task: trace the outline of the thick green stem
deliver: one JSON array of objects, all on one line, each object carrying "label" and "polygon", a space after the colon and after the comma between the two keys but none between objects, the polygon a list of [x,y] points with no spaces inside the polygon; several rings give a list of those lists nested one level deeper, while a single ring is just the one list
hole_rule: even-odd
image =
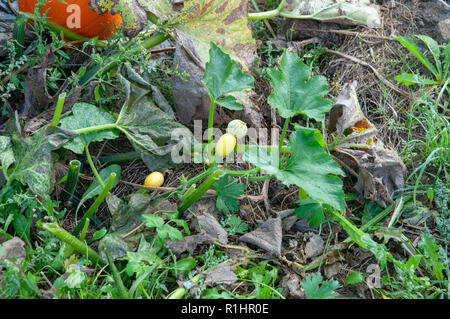
[{"label": "thick green stem", "polygon": [[56,126],[60,123],[59,122],[62,112],[63,108],[66,97],[66,93],[63,93],[59,95],[53,118],[51,124],[52,126]]},{"label": "thick green stem", "polygon": [[123,283],[122,278],[121,280],[120,274],[114,263],[110,257],[109,253],[108,252],[105,248],[105,252],[111,272],[113,276],[114,281],[116,285],[117,291],[121,299],[129,299],[129,294]]},{"label": "thick green stem", "polygon": [[114,181],[116,177],[116,173],[111,173],[105,186],[92,205],[86,213],[78,223],[74,231],[73,230],[73,235],[76,236],[80,233],[81,229],[84,225],[85,221],[93,216],[97,211],[100,205],[104,200],[112,187]]},{"label": "thick green stem", "polygon": [[281,0],[281,1],[277,8],[273,10],[264,12],[250,13],[248,15],[248,19],[251,20],[257,20],[273,18],[278,16],[284,7],[286,2],[286,0]]},{"label": "thick green stem", "polygon": [[[272,28],[270,24],[267,20],[264,20],[264,23],[274,39],[275,37],[276,39],[276,35]],[[260,12],[260,10],[256,1],[257,0],[251,0],[252,3],[256,12]]]},{"label": "thick green stem", "polygon": [[84,241],[86,235],[90,222],[90,220],[88,219],[86,219],[82,230],[80,235],[79,238],[82,241]]},{"label": "thick green stem", "polygon": [[143,47],[148,50],[149,49],[165,41],[170,38],[170,35],[162,33],[160,33],[150,37],[143,42]]},{"label": "thick green stem", "polygon": [[189,180],[187,182],[180,185],[173,190],[169,192],[161,194],[153,198],[156,200],[160,198],[167,198],[171,196],[175,193],[181,190],[185,187],[189,187],[193,184],[198,182],[204,178],[212,174],[217,168],[215,167],[210,167],[209,169],[200,174],[195,176]]},{"label": "thick green stem", "polygon": [[211,188],[214,183],[226,173],[220,169],[216,169],[198,188],[191,196],[178,207],[177,212],[177,217],[181,215],[183,213],[193,204],[199,199],[200,199],[207,190]]},{"label": "thick green stem", "polygon": [[43,223],[42,221],[38,221],[37,224],[39,227],[47,231],[48,231],[71,247],[76,251],[81,254],[85,255],[89,260],[95,264],[102,263],[95,251],[91,249],[88,245],[69,233],[65,230],[55,223]]},{"label": "thick green stem", "polygon": [[261,169],[257,167],[250,170],[237,171],[231,170],[222,169],[222,171],[224,171],[226,175],[233,176],[248,176],[250,175],[259,173]]},{"label": "thick green stem", "polygon": [[291,118],[286,118],[285,121],[282,132],[279,143],[278,148],[280,155],[281,153],[281,149],[282,149],[285,137]]},{"label": "thick green stem", "polygon": [[[71,41],[87,41],[91,39],[84,37],[65,28],[51,21],[45,19],[44,24],[45,26],[52,31],[58,34],[62,33],[64,38]],[[21,15],[30,20],[37,21],[38,21],[38,18],[33,14],[29,13],[21,12]],[[101,48],[105,47],[105,43],[102,41],[97,41],[97,46]]]},{"label": "thick green stem", "polygon": [[81,164],[80,161],[76,160],[72,160],[70,163],[69,170],[67,177],[67,179],[62,197],[64,203],[65,202],[71,200],[75,191],[78,182],[79,172]]},{"label": "thick green stem", "polygon": [[279,11],[276,9],[274,9],[274,10],[262,12],[250,13],[248,15],[248,20],[260,20],[272,18],[276,17],[279,15]]},{"label": "thick green stem", "polygon": [[89,127],[75,130],[74,131],[79,134],[83,134],[92,132],[97,131],[109,129],[116,129],[118,128],[116,124],[114,123],[110,123],[112,124],[105,124],[94,126]]},{"label": "thick green stem", "polygon": [[208,155],[209,165],[213,165],[214,163],[213,148],[213,128],[214,114],[215,102],[214,98],[209,94],[211,102],[210,106],[208,124]]},{"label": "thick green stem", "polygon": [[105,188],[105,185],[98,172],[94,164],[91,156],[87,144],[85,147],[85,151],[88,162],[93,173],[95,177],[99,183],[102,188]]}]

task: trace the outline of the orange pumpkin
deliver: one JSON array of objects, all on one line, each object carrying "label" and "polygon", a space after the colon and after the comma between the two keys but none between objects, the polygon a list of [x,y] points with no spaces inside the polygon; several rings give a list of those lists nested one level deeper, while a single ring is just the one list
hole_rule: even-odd
[{"label": "orange pumpkin", "polygon": [[[120,15],[111,15],[109,12],[103,15],[99,15],[88,7],[88,0],[65,0],[66,4],[63,3],[58,0],[48,0],[41,10],[41,14],[47,13],[47,19],[75,33],[88,38],[99,37],[99,39],[103,39],[110,38],[118,27],[120,27],[122,22]],[[19,10],[23,12],[34,13],[35,7],[39,0],[18,0]]]}]

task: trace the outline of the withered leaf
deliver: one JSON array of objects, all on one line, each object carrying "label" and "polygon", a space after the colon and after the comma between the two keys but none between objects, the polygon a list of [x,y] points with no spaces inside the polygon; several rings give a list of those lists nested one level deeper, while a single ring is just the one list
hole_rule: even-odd
[{"label": "withered leaf", "polygon": [[356,89],[358,83],[354,81],[345,84],[332,109],[330,112],[329,133],[337,132],[337,139],[332,145],[337,157],[341,159],[346,165],[354,170],[358,175],[358,180],[355,188],[358,202],[364,202],[364,199],[369,199],[377,202],[380,206],[384,208],[393,201],[391,196],[395,190],[403,187],[405,178],[406,168],[396,151],[383,143],[381,139],[377,136],[378,130],[367,118],[362,112],[358,101]]}]

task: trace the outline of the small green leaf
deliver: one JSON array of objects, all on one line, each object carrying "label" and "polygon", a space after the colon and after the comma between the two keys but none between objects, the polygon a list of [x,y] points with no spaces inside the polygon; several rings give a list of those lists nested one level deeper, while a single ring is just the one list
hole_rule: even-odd
[{"label": "small green leaf", "polygon": [[334,299],[338,294],[334,291],[339,287],[339,283],[334,280],[327,280],[322,283],[322,277],[319,271],[313,275],[310,276],[306,275],[305,279],[301,281],[301,286],[305,292],[307,299]]},{"label": "small green leaf", "polygon": [[31,218],[26,218],[24,215],[20,214],[16,214],[14,217],[13,222],[13,226],[16,233],[18,237],[25,239],[29,244],[30,242],[30,229],[32,221]]},{"label": "small green leaf", "polygon": [[323,210],[323,206],[319,203],[309,198],[297,201],[299,207],[295,208],[294,212],[298,217],[302,219],[306,217],[309,223],[310,227],[320,226],[325,220],[325,216]]},{"label": "small green leaf", "polygon": [[444,280],[444,276],[443,271],[444,271],[445,263],[449,261],[444,257],[447,250],[441,250],[439,246],[434,243],[432,234],[426,232],[423,234],[418,246],[423,255],[427,265],[432,271],[436,278],[436,279],[441,281]]},{"label": "small green leaf", "polygon": [[145,224],[147,227],[152,228],[157,228],[157,229],[161,228],[164,224],[164,220],[160,216],[153,214],[145,214],[143,215],[142,216],[142,220]]},{"label": "small green leaf", "polygon": [[250,75],[244,74],[237,64],[237,63],[232,60],[229,55],[223,52],[218,46],[211,42],[210,47],[210,58],[205,67],[205,72],[202,81],[210,95],[216,100],[225,94],[245,90],[243,89],[253,88],[254,79]]},{"label": "small green leaf", "polygon": [[158,236],[164,240],[166,239],[166,236],[169,236],[169,239],[173,241],[180,240],[184,239],[183,238],[183,236],[181,232],[177,229],[167,224],[164,224],[162,227],[158,228],[157,227]]},{"label": "small green leaf", "polygon": [[365,275],[360,272],[356,271],[354,271],[351,273],[346,277],[344,285],[352,285],[364,282],[365,278]]},{"label": "small green leaf", "polygon": [[[100,111],[98,108],[93,105],[86,103],[77,103],[73,106],[72,111],[73,115],[60,119],[61,127],[64,128],[74,130],[100,125],[116,123],[114,117],[109,113]],[[65,144],[64,147],[78,154],[82,154],[84,151],[84,147],[89,145],[89,143],[102,141],[106,139],[116,139],[119,135],[118,131],[113,129],[108,129],[106,130],[100,130],[82,134]]]},{"label": "small green leaf", "polygon": [[230,110],[242,110],[243,108],[242,104],[239,103],[234,96],[228,95],[215,101],[216,103],[222,107],[226,108]]},{"label": "small green leaf", "polygon": [[175,272],[183,274],[183,276],[185,276],[195,267],[197,262],[196,261],[194,258],[183,258],[185,259],[178,260],[175,264],[175,265],[172,264],[174,272],[173,273],[175,277]]},{"label": "small green leaf", "polygon": [[91,242],[96,241],[102,238],[106,235],[107,231],[107,228],[104,227],[94,233],[91,239]]},{"label": "small green leaf", "polygon": [[391,258],[391,256],[387,251],[386,247],[384,245],[376,243],[370,236],[369,234],[365,233],[360,237],[360,240],[363,244],[365,246],[362,246],[372,252],[380,266],[382,270],[386,267],[388,258]]},{"label": "small green leaf", "polygon": [[294,53],[285,50],[280,61],[280,70],[270,68],[268,72],[271,78],[270,84],[274,91],[268,98],[268,102],[272,107],[277,109],[283,118],[290,118],[298,114],[304,113],[310,118],[320,121],[324,119],[325,113],[329,111],[332,105],[330,101],[324,98],[328,91],[326,78],[322,76],[318,76],[310,77],[310,68],[302,62],[300,58]]},{"label": "small green leaf", "polygon": [[223,222],[224,229],[226,230],[229,235],[239,234],[243,234],[247,232],[248,228],[248,226],[246,223],[242,222],[242,220],[239,216],[233,215],[230,214]]},{"label": "small green leaf", "polygon": [[216,206],[218,210],[226,214],[231,212],[235,212],[239,210],[238,199],[236,199],[242,195],[245,188],[245,185],[237,182],[237,180],[232,178],[225,175],[221,178],[214,184],[214,188],[217,193],[217,197]]}]

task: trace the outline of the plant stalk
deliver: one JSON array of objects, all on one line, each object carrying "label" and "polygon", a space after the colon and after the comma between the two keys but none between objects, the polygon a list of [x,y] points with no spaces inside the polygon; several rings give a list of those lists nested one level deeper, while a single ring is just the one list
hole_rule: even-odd
[{"label": "plant stalk", "polygon": [[211,101],[209,113],[208,126],[208,155],[209,165],[214,165],[213,146],[213,125],[214,117],[215,101],[211,94],[209,94],[210,99]]},{"label": "plant stalk", "polygon": [[287,118],[286,120],[285,118],[285,123],[284,123],[281,136],[279,142],[278,148],[280,155],[282,149],[285,137],[287,131],[291,118]]},{"label": "plant stalk", "polygon": [[183,213],[193,204],[199,199],[200,199],[207,190],[211,188],[214,183],[220,178],[225,175],[225,172],[219,169],[215,169],[213,173],[199,186],[197,190],[193,192],[191,196],[178,207],[177,212],[176,218],[177,218]]},{"label": "plant stalk", "polygon": [[63,202],[70,201],[72,198],[76,188],[78,182],[79,172],[81,164],[80,161],[76,160],[72,160],[70,163],[69,170],[67,177],[67,179],[62,197],[63,201]]},{"label": "plant stalk", "polygon": [[64,104],[66,97],[66,93],[63,93],[59,95],[53,118],[51,124],[53,126],[58,126],[59,122],[62,112]]},{"label": "plant stalk", "polygon": [[42,221],[38,221],[37,224],[39,227],[47,231],[48,231],[71,247],[76,251],[81,254],[85,255],[89,260],[95,264],[102,263],[97,254],[97,253],[86,244],[65,230],[55,223],[43,223]]},{"label": "plant stalk", "polygon": [[92,205],[86,213],[78,223],[74,231],[73,230],[73,235],[76,236],[80,233],[81,229],[84,225],[85,221],[93,216],[97,211],[101,203],[103,202],[110,190],[116,177],[116,173],[111,173],[105,186]]},{"label": "plant stalk", "polygon": [[105,185],[98,172],[94,164],[91,156],[87,144],[85,147],[85,151],[88,162],[93,173],[95,177],[99,183],[102,188],[105,188]]}]

